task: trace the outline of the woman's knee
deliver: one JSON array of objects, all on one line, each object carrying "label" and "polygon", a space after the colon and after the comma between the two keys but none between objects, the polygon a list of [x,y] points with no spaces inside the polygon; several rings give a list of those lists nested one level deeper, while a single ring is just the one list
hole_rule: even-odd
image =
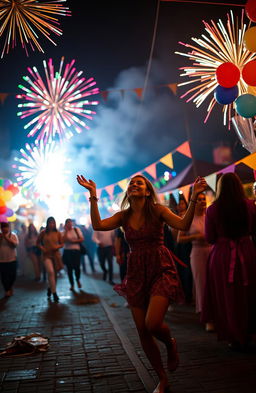
[{"label": "woman's knee", "polygon": [[156,334],[161,330],[162,322],[162,321],[160,322],[156,320],[147,320],[146,318],[145,325],[146,329],[151,335],[155,335]]}]

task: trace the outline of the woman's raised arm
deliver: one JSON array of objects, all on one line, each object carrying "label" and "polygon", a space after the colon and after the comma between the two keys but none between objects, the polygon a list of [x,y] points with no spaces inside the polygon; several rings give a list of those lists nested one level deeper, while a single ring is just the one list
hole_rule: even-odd
[{"label": "woman's raised arm", "polygon": [[189,229],[193,219],[194,215],[196,202],[197,200],[197,196],[206,189],[207,184],[204,178],[200,177],[198,177],[195,182],[193,186],[193,189],[189,205],[187,210],[185,214],[182,218],[170,211],[167,207],[163,206],[161,206],[160,210],[161,208],[160,214],[162,218],[166,223],[172,227],[182,231],[186,231]]},{"label": "woman's raised arm", "polygon": [[92,226],[94,230],[103,231],[111,230],[120,227],[122,223],[123,212],[118,212],[111,217],[105,219],[101,219],[97,203],[98,201],[96,189],[96,184],[91,180],[87,180],[81,175],[77,175],[77,179],[78,183],[89,191],[90,195],[89,202],[90,200],[90,211]]}]

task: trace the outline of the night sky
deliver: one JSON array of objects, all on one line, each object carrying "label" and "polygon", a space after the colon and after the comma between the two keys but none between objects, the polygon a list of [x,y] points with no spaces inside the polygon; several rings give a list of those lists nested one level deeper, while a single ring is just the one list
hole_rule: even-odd
[{"label": "night sky", "polygon": [[[212,162],[212,149],[221,142],[232,146],[234,161],[249,154],[242,148],[233,130],[228,131],[222,124],[221,107],[217,107],[207,123],[203,123],[206,113],[206,103],[198,110],[192,102],[187,104],[178,97],[186,90],[179,88],[175,97],[167,87],[155,88],[159,85],[180,82],[184,79],[180,77],[178,68],[190,63],[184,58],[175,54],[174,51],[184,51],[178,41],[191,43],[191,36],[199,37],[204,31],[202,19],[208,21],[222,19],[226,24],[226,14],[231,8],[238,17],[243,7],[162,2],[160,8],[157,32],[148,87],[143,105],[133,91],[125,91],[123,99],[118,91],[110,93],[106,102],[98,95],[99,104],[93,121],[89,121],[90,130],[75,136],[68,142],[68,153],[70,160],[70,183],[76,190],[75,175],[81,173],[97,182],[98,186],[102,187],[125,178],[156,161],[190,137],[192,151],[195,158]],[[0,154],[1,177],[12,176],[13,155],[28,142],[33,142],[32,138],[26,138],[25,122],[16,116],[18,100],[14,96],[20,92],[17,86],[22,82],[22,76],[28,74],[27,67],[36,66],[41,75],[44,76],[42,61],[52,58],[57,69],[61,56],[65,56],[65,62],[76,59],[75,68],[84,71],[85,77],[94,77],[100,90],[143,88],[151,46],[157,5],[157,0],[137,0],[122,2],[110,1],[104,2],[96,0],[92,1],[68,0],[66,4],[72,12],[72,17],[60,17],[63,37],[51,36],[57,43],[56,47],[41,37],[40,42],[46,53],[33,52],[27,57],[24,51],[17,47],[0,60],[0,80],[1,92],[10,94],[0,109],[1,121]],[[238,0],[238,4],[245,4],[245,0]],[[177,162],[177,169],[182,166],[182,162]],[[233,0],[225,3],[237,3]]]}]

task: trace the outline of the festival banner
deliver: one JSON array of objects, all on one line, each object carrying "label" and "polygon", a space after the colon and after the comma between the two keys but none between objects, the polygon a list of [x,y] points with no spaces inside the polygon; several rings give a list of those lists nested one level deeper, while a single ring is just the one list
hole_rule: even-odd
[{"label": "festival banner", "polygon": [[173,162],[173,158],[171,153],[168,153],[168,154],[161,158],[159,161],[160,162],[172,169],[174,168]]},{"label": "festival banner", "polygon": [[156,165],[155,163],[153,164],[149,165],[151,166],[146,167],[144,171],[145,171],[151,176],[155,179],[157,179]]},{"label": "festival banner", "polygon": [[182,154],[190,158],[192,158],[192,156],[189,143],[187,140],[186,142],[185,142],[176,149],[176,151],[177,151]]},{"label": "festival banner", "polygon": [[205,179],[207,183],[214,192],[216,191],[216,187],[217,173],[213,173],[213,174],[206,176]]}]

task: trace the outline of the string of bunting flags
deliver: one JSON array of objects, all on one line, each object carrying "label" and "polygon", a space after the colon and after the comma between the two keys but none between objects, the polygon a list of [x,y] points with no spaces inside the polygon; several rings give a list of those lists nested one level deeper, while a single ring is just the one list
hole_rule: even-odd
[{"label": "string of bunting flags", "polygon": [[[161,188],[161,182],[157,175],[157,165],[162,164],[171,169],[172,169],[171,177],[176,175],[174,164],[173,154],[179,153],[191,159],[192,156],[189,143],[190,142],[186,141],[170,152],[148,166],[133,174],[129,177],[121,180],[117,182],[106,186],[97,190],[97,195],[100,199],[99,203],[99,207],[102,207],[107,204],[108,205],[113,198],[124,192],[126,188],[130,178],[136,175],[141,174],[146,176],[150,175],[153,180],[152,182],[156,188]],[[89,197],[89,192],[84,192],[82,193],[77,193],[73,194],[73,198],[75,202],[79,201],[81,195],[85,196],[87,201]],[[103,191],[107,195],[103,198]]]},{"label": "string of bunting flags", "polygon": [[[205,179],[210,188],[216,193],[217,177],[218,175],[232,172],[233,173],[235,172],[235,168],[241,163],[245,164],[245,165],[253,170],[255,180],[256,182],[256,152],[254,153],[249,155],[242,159],[237,161],[238,162],[233,163],[222,169],[205,177]],[[182,193],[187,202],[188,201],[190,192],[190,189],[192,185],[192,183],[185,186],[172,190],[167,193],[159,193],[160,199],[164,199],[168,195],[172,194],[177,204],[179,201],[180,193],[181,195]]]},{"label": "string of bunting flags", "polygon": [[[111,89],[99,91],[99,93],[105,102],[108,100],[109,95],[113,93],[119,93],[123,99],[125,95],[128,92],[134,92],[139,99],[141,99],[143,95],[144,88],[140,87],[136,87],[134,88],[133,88]],[[177,83],[170,83],[168,84],[155,85],[151,87],[156,90],[162,88],[168,88],[175,96],[177,92]],[[3,105],[8,96],[17,95],[12,93],[1,92],[0,95],[0,104]]]}]

